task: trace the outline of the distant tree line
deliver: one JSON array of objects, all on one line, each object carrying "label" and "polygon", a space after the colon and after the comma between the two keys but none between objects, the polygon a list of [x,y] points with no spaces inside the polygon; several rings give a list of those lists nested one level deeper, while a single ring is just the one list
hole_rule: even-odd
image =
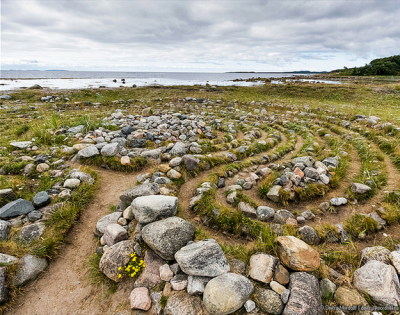
[{"label": "distant tree line", "polygon": [[400,75],[400,55],[396,55],[389,57],[381,58],[373,60],[368,64],[362,67],[358,67],[350,68],[344,67],[344,69],[339,69],[331,72],[340,72],[341,75],[360,76],[365,76],[388,75]]}]

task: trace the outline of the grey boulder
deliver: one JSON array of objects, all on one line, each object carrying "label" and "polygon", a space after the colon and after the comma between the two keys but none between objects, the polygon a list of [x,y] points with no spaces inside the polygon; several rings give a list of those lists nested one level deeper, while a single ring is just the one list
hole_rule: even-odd
[{"label": "grey boulder", "polygon": [[176,197],[160,195],[153,196],[144,196],[134,199],[131,205],[132,209],[134,215],[136,220],[140,223],[145,224],[164,218],[175,216],[177,211],[178,203],[178,198]]},{"label": "grey boulder", "polygon": [[210,280],[206,286],[203,297],[203,302],[208,312],[214,315],[225,315],[230,314],[240,309],[249,298],[253,292],[254,288],[253,284],[244,276],[232,273],[226,273]]},{"label": "grey boulder", "polygon": [[259,206],[256,210],[257,218],[258,220],[263,221],[269,221],[273,219],[275,214],[275,212],[273,208],[265,206]]},{"label": "grey boulder", "polygon": [[20,266],[14,279],[14,286],[20,286],[35,278],[43,271],[47,268],[48,264],[45,259],[30,255],[25,255],[20,262]]},{"label": "grey boulder", "polygon": [[393,306],[397,308],[400,300],[400,288],[399,279],[394,268],[394,267],[387,265],[380,261],[370,260],[364,266],[356,270],[354,274],[354,285],[360,292],[364,292],[368,294],[374,303],[380,306]]},{"label": "grey boulder", "polygon": [[146,244],[152,249],[162,258],[166,260],[173,260],[175,253],[188,243],[187,242],[193,240],[195,229],[194,225],[189,222],[177,217],[171,217],[160,221],[153,222],[145,226],[142,230],[142,237]]},{"label": "grey boulder", "polygon": [[230,271],[230,266],[219,244],[215,240],[209,239],[190,244],[177,251],[175,255],[175,259],[184,273],[195,276],[215,277]]},{"label": "grey boulder", "polygon": [[21,230],[19,234],[19,237],[23,242],[28,243],[38,239],[42,234],[45,228],[45,226],[43,222],[39,222],[24,226]]},{"label": "grey boulder", "polygon": [[0,209],[0,219],[6,219],[16,217],[22,215],[27,214],[35,209],[33,205],[30,201],[23,199],[18,199],[16,200],[11,202],[5,205],[1,208]]}]

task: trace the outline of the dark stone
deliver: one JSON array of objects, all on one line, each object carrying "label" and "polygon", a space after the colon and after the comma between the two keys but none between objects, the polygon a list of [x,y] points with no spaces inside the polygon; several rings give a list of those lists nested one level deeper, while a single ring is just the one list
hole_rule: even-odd
[{"label": "dark stone", "polygon": [[47,192],[46,191],[42,191],[38,193],[33,197],[33,204],[36,209],[44,207],[50,204],[51,203],[51,199]]},{"label": "dark stone", "polygon": [[194,156],[190,155],[184,155],[183,158],[182,157],[184,163],[187,170],[191,171],[196,170],[197,167],[199,162],[198,161]]},{"label": "dark stone", "polygon": [[23,199],[18,199],[7,204],[0,209],[0,219],[6,219],[16,217],[20,215],[27,214],[35,209],[33,205],[30,201]]},{"label": "dark stone", "polygon": [[225,187],[225,179],[224,177],[220,177],[218,181],[217,186],[218,188],[222,188]]},{"label": "dark stone", "polygon": [[47,156],[43,154],[42,154],[40,155],[39,155],[36,157],[34,162],[36,163],[34,164],[38,164],[45,163],[47,160]]},{"label": "dark stone", "polygon": [[133,139],[129,142],[128,146],[132,148],[144,148],[146,144],[146,140],[144,139]]},{"label": "dark stone", "polygon": [[134,130],[131,126],[125,126],[127,127],[123,127],[121,130],[121,131],[124,135],[128,135],[132,133]]}]

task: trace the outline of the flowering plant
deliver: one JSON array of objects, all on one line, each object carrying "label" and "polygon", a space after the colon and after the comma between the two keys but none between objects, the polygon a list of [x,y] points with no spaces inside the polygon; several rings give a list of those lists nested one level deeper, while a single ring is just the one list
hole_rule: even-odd
[{"label": "flowering plant", "polygon": [[127,265],[124,267],[119,267],[118,269],[119,273],[118,278],[120,278],[124,275],[126,275],[130,277],[133,277],[137,275],[145,268],[145,264],[143,260],[139,260],[135,252],[134,254],[131,254],[131,258]]}]

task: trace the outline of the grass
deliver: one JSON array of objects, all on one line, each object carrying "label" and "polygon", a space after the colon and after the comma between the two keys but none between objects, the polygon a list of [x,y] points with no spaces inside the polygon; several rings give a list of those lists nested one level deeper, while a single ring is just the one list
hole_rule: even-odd
[{"label": "grass", "polygon": [[98,255],[95,253],[87,257],[87,262],[85,267],[89,270],[89,278],[90,284],[100,287],[104,296],[106,297],[110,295],[115,293],[117,289],[117,283],[108,278],[104,273],[100,271],[99,266],[100,261],[102,256]]}]

